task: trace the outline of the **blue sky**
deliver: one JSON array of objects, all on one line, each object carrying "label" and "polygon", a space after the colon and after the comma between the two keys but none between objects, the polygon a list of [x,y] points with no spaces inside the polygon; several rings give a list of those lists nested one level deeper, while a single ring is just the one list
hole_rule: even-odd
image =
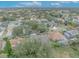
[{"label": "blue sky", "polygon": [[79,7],[79,1],[0,1],[0,8],[4,8],[13,7],[36,7],[41,8],[39,7],[46,8],[50,8],[57,7],[61,8],[66,7]]}]

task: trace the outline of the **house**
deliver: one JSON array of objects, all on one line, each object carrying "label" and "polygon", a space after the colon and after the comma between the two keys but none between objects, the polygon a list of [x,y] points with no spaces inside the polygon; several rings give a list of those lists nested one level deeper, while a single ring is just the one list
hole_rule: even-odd
[{"label": "house", "polygon": [[15,27],[20,26],[20,23],[16,21],[12,21],[8,24],[7,31],[6,33],[5,33],[7,37],[12,38],[12,34],[14,26]]},{"label": "house", "polygon": [[73,22],[78,25],[79,25],[79,16],[73,16]]},{"label": "house", "polygon": [[48,35],[50,40],[59,41],[64,39],[65,38],[64,35],[57,31],[55,31],[48,33]]},{"label": "house", "polygon": [[3,37],[3,35],[6,35],[7,37],[12,38],[13,36],[12,37],[13,28],[21,25],[21,21],[19,20],[17,21],[9,21],[11,22],[7,24],[6,22],[2,22],[2,24],[0,24],[0,39],[4,38]]},{"label": "house", "polygon": [[79,25],[79,19],[73,19],[73,22],[78,25]]},{"label": "house", "polygon": [[72,38],[79,34],[79,31],[75,29],[76,30],[72,30],[64,32],[64,36],[68,39]]},{"label": "house", "polygon": [[57,30],[58,29],[57,25],[58,24],[53,21],[52,21],[50,22],[49,23],[49,31]]},{"label": "house", "polygon": [[36,20],[40,25],[41,23],[46,25],[50,23],[49,22],[48,20],[43,18],[44,19],[38,19]]},{"label": "house", "polygon": [[49,21],[46,19],[40,19],[42,23],[47,23]]},{"label": "house", "polygon": [[54,32],[49,32],[48,35],[49,39],[55,41],[56,41],[61,44],[65,45],[68,44],[68,41],[64,35],[57,31],[52,31]]},{"label": "house", "polygon": [[37,20],[37,17],[34,15],[32,15],[30,19],[31,20]]},{"label": "house", "polygon": [[4,22],[0,22],[0,27],[7,27],[8,23],[8,21]]},{"label": "house", "polygon": [[10,21],[8,25],[9,28],[16,27],[21,25],[21,21],[19,20],[17,21]]},{"label": "house", "polygon": [[57,31],[58,28],[54,26],[53,27],[49,27],[49,31]]},{"label": "house", "polygon": [[56,24],[53,20],[50,22],[48,22],[48,23],[50,27],[57,26],[57,22]]}]

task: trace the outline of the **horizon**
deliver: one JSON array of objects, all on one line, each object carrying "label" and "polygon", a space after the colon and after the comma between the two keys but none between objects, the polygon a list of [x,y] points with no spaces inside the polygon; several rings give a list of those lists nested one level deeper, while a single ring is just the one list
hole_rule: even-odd
[{"label": "horizon", "polygon": [[0,1],[0,8],[21,8],[23,7],[26,8],[24,7],[29,8],[79,8],[79,1]]}]

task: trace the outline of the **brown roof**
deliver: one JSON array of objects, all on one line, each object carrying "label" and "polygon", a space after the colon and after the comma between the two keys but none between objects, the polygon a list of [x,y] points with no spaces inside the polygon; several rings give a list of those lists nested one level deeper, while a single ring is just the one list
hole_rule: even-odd
[{"label": "brown roof", "polygon": [[63,36],[60,32],[53,31],[55,32],[50,32],[48,35],[49,39],[56,40],[54,41],[59,40],[60,40],[64,38],[64,34]]}]

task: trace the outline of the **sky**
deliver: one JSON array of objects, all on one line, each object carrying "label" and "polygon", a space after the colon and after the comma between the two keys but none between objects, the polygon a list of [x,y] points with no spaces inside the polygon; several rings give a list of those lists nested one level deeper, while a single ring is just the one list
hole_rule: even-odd
[{"label": "sky", "polygon": [[56,7],[57,8],[70,7],[77,7],[78,9],[79,5],[79,1],[0,1],[0,8],[4,8],[15,7],[30,7],[31,9],[31,7],[44,8],[52,8]]}]

